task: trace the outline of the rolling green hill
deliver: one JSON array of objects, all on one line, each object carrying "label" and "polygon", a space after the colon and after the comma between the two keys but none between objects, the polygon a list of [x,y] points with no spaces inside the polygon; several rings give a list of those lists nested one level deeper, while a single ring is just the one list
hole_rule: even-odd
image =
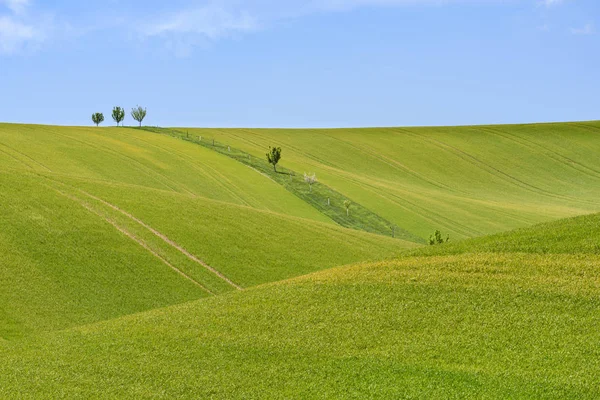
[{"label": "rolling green hill", "polygon": [[[438,128],[381,128],[326,130],[163,129],[95,128],[0,124],[0,360],[0,398],[212,398],[599,398],[596,379],[599,374],[600,214],[589,214],[600,210],[599,123],[584,123]],[[263,158],[269,144],[283,147],[282,174],[272,174]],[[426,248],[419,245],[437,228],[451,235],[451,243]],[[316,172],[319,179],[312,192],[303,182],[302,172]],[[347,198],[353,205],[348,215],[340,204]]]},{"label": "rolling green hill", "polygon": [[99,129],[9,125],[0,125],[0,206],[2,210],[0,242],[0,338],[11,339],[42,331],[61,329],[182,302],[296,276],[347,263],[393,256],[416,244],[342,228],[271,180],[224,156],[168,137],[125,129]]},{"label": "rolling green hill", "polygon": [[[477,239],[460,244],[439,246],[436,256],[425,250],[389,261],[342,267],[234,293],[142,313],[1,346],[0,394],[6,396],[110,398],[123,397],[206,398],[519,398],[594,399],[600,395],[596,379],[600,371],[600,353],[597,344],[600,339],[600,257],[588,247],[587,237],[600,242],[600,214],[541,226],[493,238],[494,249]],[[559,240],[548,243],[547,254],[527,250],[532,238],[567,237],[568,248]],[[471,245],[471,253],[457,254],[457,247]]]},{"label": "rolling green hill", "polygon": [[600,150],[600,122],[517,125],[413,128],[313,129],[183,129],[193,136],[201,135],[207,140],[214,139],[229,146],[241,149],[257,157],[263,157],[267,146],[281,146],[286,167],[299,172],[315,172],[321,181],[406,230],[425,238],[437,229],[450,233],[454,239],[474,237],[513,229],[551,220],[600,211],[600,168],[596,157]]}]

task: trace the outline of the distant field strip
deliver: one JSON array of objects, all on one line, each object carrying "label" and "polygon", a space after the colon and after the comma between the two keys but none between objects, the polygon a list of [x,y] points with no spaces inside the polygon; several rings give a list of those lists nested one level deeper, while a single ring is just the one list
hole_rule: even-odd
[{"label": "distant field strip", "polygon": [[306,202],[341,226],[345,227],[397,238],[423,244],[424,240],[374,213],[357,202],[352,201],[351,214],[347,216],[343,203],[348,197],[323,184],[318,182],[313,185],[312,190],[307,190],[307,185],[301,182],[302,177],[298,173],[282,167],[276,172],[263,160],[257,159],[250,154],[240,150],[209,139],[201,140],[199,136],[195,137],[178,130],[146,127],[144,130],[155,133],[176,137],[202,146],[234,159],[249,167],[253,170],[281,185],[287,190]]}]

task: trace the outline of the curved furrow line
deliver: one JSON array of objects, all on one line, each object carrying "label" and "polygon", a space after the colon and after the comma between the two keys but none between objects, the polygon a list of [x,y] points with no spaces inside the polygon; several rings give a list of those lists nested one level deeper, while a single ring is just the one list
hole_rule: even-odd
[{"label": "curved furrow line", "polygon": [[112,226],[124,235],[142,247],[155,257],[161,261],[171,269],[209,294],[214,295],[214,293],[181,270],[170,263],[163,257],[155,251],[143,240],[119,225],[113,220],[97,211],[87,203],[73,196],[67,194],[55,188],[48,186],[47,187],[55,191],[61,195],[77,203],[91,213],[99,217]]},{"label": "curved furrow line", "polygon": [[416,178],[424,181],[438,188],[452,191],[456,191],[454,188],[423,176],[419,173],[413,170],[401,163],[395,160],[381,154],[379,154],[371,147],[367,145],[363,145],[364,147],[359,147],[349,142],[333,136],[324,133],[324,135],[341,142],[361,152],[365,153],[374,158],[399,171],[402,171]]},{"label": "curved furrow line", "polygon": [[[362,187],[376,196],[381,198],[387,201],[391,201],[399,207],[424,219],[430,222],[433,226],[438,225],[443,225],[445,224],[438,221],[445,221],[447,229],[453,230],[467,237],[480,236],[484,234],[455,221],[451,220],[444,216],[424,208],[398,195],[393,194],[389,191],[386,191],[387,197],[381,194],[381,189],[370,184],[348,177],[341,177],[344,179]],[[402,204],[403,203],[409,204],[413,209],[409,208]],[[430,216],[437,218],[433,220]]]},{"label": "curved furrow line", "polygon": [[[76,139],[70,136],[59,133],[46,130],[46,131],[56,135],[61,136],[95,149],[107,152],[120,158],[132,161],[133,165],[136,169],[155,181],[171,190],[178,193],[177,186],[181,186],[181,185],[169,178],[153,170],[134,158],[127,156],[112,149],[106,146],[96,146],[84,141]],[[171,182],[175,186],[170,186],[169,184],[160,180],[155,176],[157,176],[168,182]],[[184,191],[193,196],[195,195],[186,188],[183,188]]]},{"label": "curved furrow line", "polygon": [[35,171],[35,168],[30,165],[24,161],[5,151],[0,149],[0,153],[6,154],[9,157],[22,164],[32,171]]},{"label": "curved furrow line", "polygon": [[10,146],[4,143],[0,143],[0,145],[1,145],[22,156],[30,160],[35,163],[35,164],[40,166],[46,170],[50,172],[54,172],[51,169],[42,163],[36,160],[32,157],[22,152],[17,150]]},{"label": "curved furrow line", "polygon": [[[238,130],[238,129],[234,130],[224,130],[222,134],[232,136],[234,137],[241,141],[257,147],[258,148],[263,148],[264,146],[256,142],[249,139],[248,137],[236,134]],[[254,131],[245,129],[239,129],[240,132],[248,132],[253,135],[255,136],[259,136]]]},{"label": "curved furrow line", "polygon": [[127,217],[145,228],[169,245],[174,248],[187,257],[187,258],[203,267],[233,287],[238,290],[243,290],[243,288],[232,281],[227,277],[206,263],[187,251],[181,246],[163,234],[136,217],[122,209],[108,202],[81,189],[76,189],[81,193],[103,204]]},{"label": "curved furrow line", "polygon": [[[159,149],[178,158],[183,161],[189,165],[194,169],[202,173],[206,177],[222,188],[226,191],[236,199],[239,200],[242,204],[250,206],[250,204],[241,197],[234,191],[224,184],[218,179],[191,161],[186,159],[181,153],[175,151],[171,151],[166,149],[161,146],[154,144],[142,139],[137,137],[131,136],[131,137],[148,145]],[[224,179],[231,183],[231,185],[235,187],[236,186],[232,183],[218,171],[206,164],[201,164],[205,167],[210,169]],[[194,193],[193,196],[197,196]],[[188,158],[192,159],[191,157]]]},{"label": "curved furrow line", "polygon": [[583,129],[589,131],[587,132],[592,132],[596,134],[600,134],[600,127],[596,127],[596,126],[583,123],[579,122],[580,123],[571,123],[575,126],[577,126]]},{"label": "curved furrow line", "polygon": [[[508,132],[505,132],[492,128],[483,127],[479,130],[502,137],[520,144],[520,145],[525,146],[531,149],[541,149],[545,152],[551,154],[545,154],[548,158],[565,165],[582,173],[596,178],[600,178],[600,171],[589,167],[553,150],[550,148],[534,141],[516,135]],[[556,156],[554,158],[550,155]],[[579,169],[575,166],[581,167]]]},{"label": "curved furrow line", "polygon": [[598,206],[597,203],[567,196],[560,195],[544,190],[510,175],[499,169],[482,161],[475,157],[455,147],[434,139],[421,137],[418,135],[401,129],[401,130],[421,139],[421,140],[436,144],[440,147],[460,158],[478,167],[482,170],[490,174],[516,186],[534,193],[562,200],[574,201],[581,203],[586,203],[594,206]]}]

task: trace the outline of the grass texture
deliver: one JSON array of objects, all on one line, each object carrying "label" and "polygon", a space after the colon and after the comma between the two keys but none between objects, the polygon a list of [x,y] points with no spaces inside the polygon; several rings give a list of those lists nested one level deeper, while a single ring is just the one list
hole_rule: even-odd
[{"label": "grass texture", "polygon": [[[555,254],[528,252],[521,244],[529,241],[522,232],[504,236],[501,250],[447,255],[415,254],[388,261],[337,268],[285,281],[256,287],[242,293],[232,293],[82,327],[0,347],[0,354],[5,362],[0,368],[0,394],[6,396],[110,398],[146,397],[159,398],[499,398],[593,399],[600,395],[596,379],[600,371],[600,356],[597,344],[600,339],[599,293],[600,283],[599,256],[589,254],[587,244],[574,239],[566,254],[559,243],[551,247]],[[587,227],[576,220],[540,227],[539,235],[563,232],[567,224],[572,237],[583,237]],[[451,245],[445,246],[450,253],[454,252]]]},{"label": "grass texture", "polygon": [[316,173],[319,181],[395,225],[425,239],[437,229],[450,235],[452,240],[482,236],[568,217],[600,211],[600,168],[596,157],[600,149],[600,122],[487,126],[400,128],[322,129],[195,129],[179,128],[193,137],[202,136],[205,141],[213,140],[248,153],[259,159],[263,159],[269,145],[283,148],[282,166],[298,172]]}]

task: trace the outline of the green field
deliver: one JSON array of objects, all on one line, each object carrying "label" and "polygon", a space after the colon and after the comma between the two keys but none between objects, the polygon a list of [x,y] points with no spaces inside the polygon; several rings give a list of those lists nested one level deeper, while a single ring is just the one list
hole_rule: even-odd
[{"label": "green field", "polygon": [[[242,293],[234,293],[85,326],[4,346],[0,353],[5,361],[0,368],[0,393],[4,396],[60,397],[105,398],[123,397],[244,398],[551,398],[593,399],[600,395],[596,377],[600,374],[600,268],[600,257],[588,245],[588,235],[600,239],[600,214],[499,236],[493,239],[500,251],[492,251],[488,245],[475,240],[469,252],[461,254],[459,245],[447,245],[434,256],[423,252],[388,261],[337,268],[286,281],[259,286]],[[567,253],[560,242],[548,243],[547,251],[553,255],[527,252],[531,237],[569,233]]]},{"label": "green field", "polygon": [[[600,144],[600,122],[581,123],[439,128],[381,128],[326,130],[161,129],[95,128],[0,124],[0,398],[599,398],[600,364],[600,213]],[[271,174],[263,155],[270,144],[284,148],[280,175]],[[421,245],[438,228],[452,240],[441,246]],[[301,181],[302,172],[315,172],[320,180],[311,193]],[[348,216],[338,203],[349,198],[354,206]],[[397,226],[396,237],[387,228]]]},{"label": "green field", "polygon": [[299,172],[315,172],[320,180],[401,227],[424,238],[437,229],[450,233],[454,239],[474,237],[508,230],[546,221],[598,211],[600,203],[600,166],[596,160],[600,148],[600,122],[457,127],[344,129],[322,130],[238,129],[185,129],[192,137],[200,135],[207,140],[214,138],[221,143],[243,150],[257,157],[263,157],[267,147],[277,145],[284,149],[285,166]]}]

